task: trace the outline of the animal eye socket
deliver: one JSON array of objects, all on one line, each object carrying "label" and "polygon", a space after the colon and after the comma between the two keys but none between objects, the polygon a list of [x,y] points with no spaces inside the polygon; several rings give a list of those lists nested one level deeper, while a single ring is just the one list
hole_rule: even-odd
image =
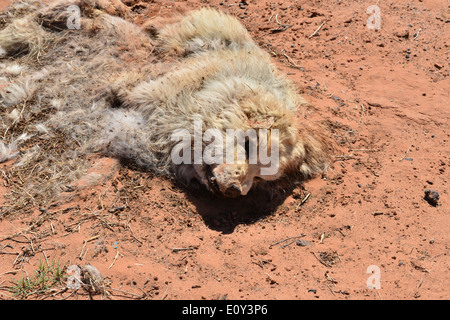
[{"label": "animal eye socket", "polygon": [[206,175],[210,176],[210,175],[212,176],[213,175],[212,170],[212,169],[211,165],[208,164],[204,166],[204,168]]},{"label": "animal eye socket", "polygon": [[249,139],[246,139],[245,145],[246,159],[249,159],[250,151],[249,152],[250,144]]}]

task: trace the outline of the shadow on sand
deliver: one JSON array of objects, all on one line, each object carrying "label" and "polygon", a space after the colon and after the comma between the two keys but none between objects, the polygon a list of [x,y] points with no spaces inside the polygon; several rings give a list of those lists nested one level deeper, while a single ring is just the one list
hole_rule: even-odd
[{"label": "shadow on sand", "polygon": [[[262,181],[252,187],[249,193],[245,196],[241,196],[237,198],[228,198],[218,194],[214,194],[207,190],[205,186],[196,181],[192,181],[189,186],[174,178],[160,177],[169,180],[173,187],[185,194],[187,200],[195,206],[195,211],[201,216],[204,221],[206,226],[213,230],[228,234],[232,233],[236,227],[241,224],[252,224],[274,213],[284,202],[288,197],[294,194],[294,191],[306,180],[300,175],[287,177],[274,181]],[[133,166],[130,162],[122,160],[121,164],[134,171],[147,172],[141,168]]]},{"label": "shadow on sand", "polygon": [[219,231],[225,234],[232,233],[236,227],[241,224],[251,224],[272,214],[283,204],[286,198],[293,194],[293,192],[300,184],[291,182],[279,183],[281,182],[273,183],[266,182],[263,187],[253,189],[245,196],[241,196],[237,198],[227,198],[223,196],[213,194],[205,189],[203,186],[196,188],[184,188],[187,198],[195,207],[197,212],[203,219],[206,225],[213,230]]}]

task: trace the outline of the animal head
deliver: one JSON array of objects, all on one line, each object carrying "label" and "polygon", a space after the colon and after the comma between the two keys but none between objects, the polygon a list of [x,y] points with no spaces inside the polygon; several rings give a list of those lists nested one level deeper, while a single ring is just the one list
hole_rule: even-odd
[{"label": "animal head", "polygon": [[206,165],[203,173],[206,180],[208,189],[211,191],[220,193],[227,197],[234,198],[242,195],[245,196],[250,191],[259,170],[258,165],[238,164],[224,164]]},{"label": "animal head", "polygon": [[[275,135],[272,131],[269,138],[265,140],[268,136],[266,131],[258,133],[258,140],[254,140],[255,146],[247,140],[244,147],[238,144],[234,146],[235,156],[234,161],[218,162],[205,161],[201,164],[194,164],[195,177],[211,191],[232,198],[244,196],[257,184],[276,180],[288,176],[296,176],[302,179],[306,179],[327,170],[329,158],[329,142],[322,130],[305,125],[293,135],[285,131]],[[236,159],[238,154],[245,155],[241,160]]]},{"label": "animal head", "polygon": [[[262,180],[276,180],[283,174],[283,170],[279,165],[279,151],[278,134],[268,133],[264,130],[263,134],[259,133],[245,139],[238,139],[238,143],[232,145],[226,142],[217,146],[218,150],[217,154],[219,157],[212,158],[205,154],[203,158],[204,163],[194,166],[198,178],[212,192],[221,194],[227,197],[234,198],[247,195],[253,185]],[[225,153],[220,151],[222,146],[226,149]],[[239,141],[244,142],[239,145]],[[268,135],[270,140],[267,142]]]}]

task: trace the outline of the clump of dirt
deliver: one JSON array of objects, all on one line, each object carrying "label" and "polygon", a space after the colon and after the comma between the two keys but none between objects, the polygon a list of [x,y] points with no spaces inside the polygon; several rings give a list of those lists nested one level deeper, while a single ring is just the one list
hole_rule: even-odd
[{"label": "clump of dirt", "polygon": [[[73,265],[92,265],[108,282],[107,293],[68,289],[66,281],[56,283],[54,291],[20,296],[29,298],[82,299],[111,297],[131,299],[448,299],[449,269],[448,203],[449,141],[449,40],[447,34],[450,13],[447,1],[401,1],[377,4],[379,11],[368,11],[371,2],[347,2],[326,0],[314,3],[295,1],[281,3],[248,1],[246,5],[228,1],[124,1],[121,9],[127,18],[151,32],[153,25],[169,21],[172,16],[209,5],[234,15],[244,24],[258,44],[271,54],[275,63],[297,86],[310,105],[300,111],[307,120],[326,120],[338,145],[333,169],[321,177],[287,188],[283,196],[274,198],[256,193],[245,199],[230,200],[215,197],[200,189],[188,189],[179,183],[121,165],[112,159],[93,157],[84,160],[94,169],[90,171],[76,170],[79,160],[73,160],[70,167],[53,164],[59,174],[78,172],[72,183],[58,192],[42,189],[42,194],[27,194],[32,167],[16,168],[13,159],[0,165],[0,211],[5,214],[0,221],[0,299],[19,299],[11,288],[43,263],[57,261],[67,268]],[[29,151],[37,142],[43,151],[49,143],[66,149],[65,140],[37,141],[31,138],[24,147]],[[366,284],[375,265],[380,271],[380,287],[375,289]],[[423,197],[427,189],[439,193],[439,201],[432,205]],[[44,108],[27,120],[39,119],[51,111]],[[19,134],[24,123],[16,123],[10,129]],[[0,28],[5,25],[6,14],[0,14]],[[49,180],[49,176],[41,176],[34,184]],[[2,111],[2,120],[14,107]],[[379,28],[372,28],[376,19],[380,20]]]}]

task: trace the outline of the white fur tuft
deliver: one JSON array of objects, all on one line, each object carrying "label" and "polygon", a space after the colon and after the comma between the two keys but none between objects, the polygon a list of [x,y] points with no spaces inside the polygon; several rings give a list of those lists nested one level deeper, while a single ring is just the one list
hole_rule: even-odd
[{"label": "white fur tuft", "polygon": [[7,161],[16,157],[19,155],[18,147],[20,143],[25,141],[29,139],[31,136],[26,133],[24,133],[16,139],[12,140],[12,142],[8,144],[3,143],[5,142],[0,141],[0,163]]},{"label": "white fur tuft", "polygon": [[7,87],[0,91],[0,103],[3,107],[7,107],[18,104],[28,99],[32,96],[34,90],[32,86],[29,81],[21,83],[13,83],[7,86]]}]

